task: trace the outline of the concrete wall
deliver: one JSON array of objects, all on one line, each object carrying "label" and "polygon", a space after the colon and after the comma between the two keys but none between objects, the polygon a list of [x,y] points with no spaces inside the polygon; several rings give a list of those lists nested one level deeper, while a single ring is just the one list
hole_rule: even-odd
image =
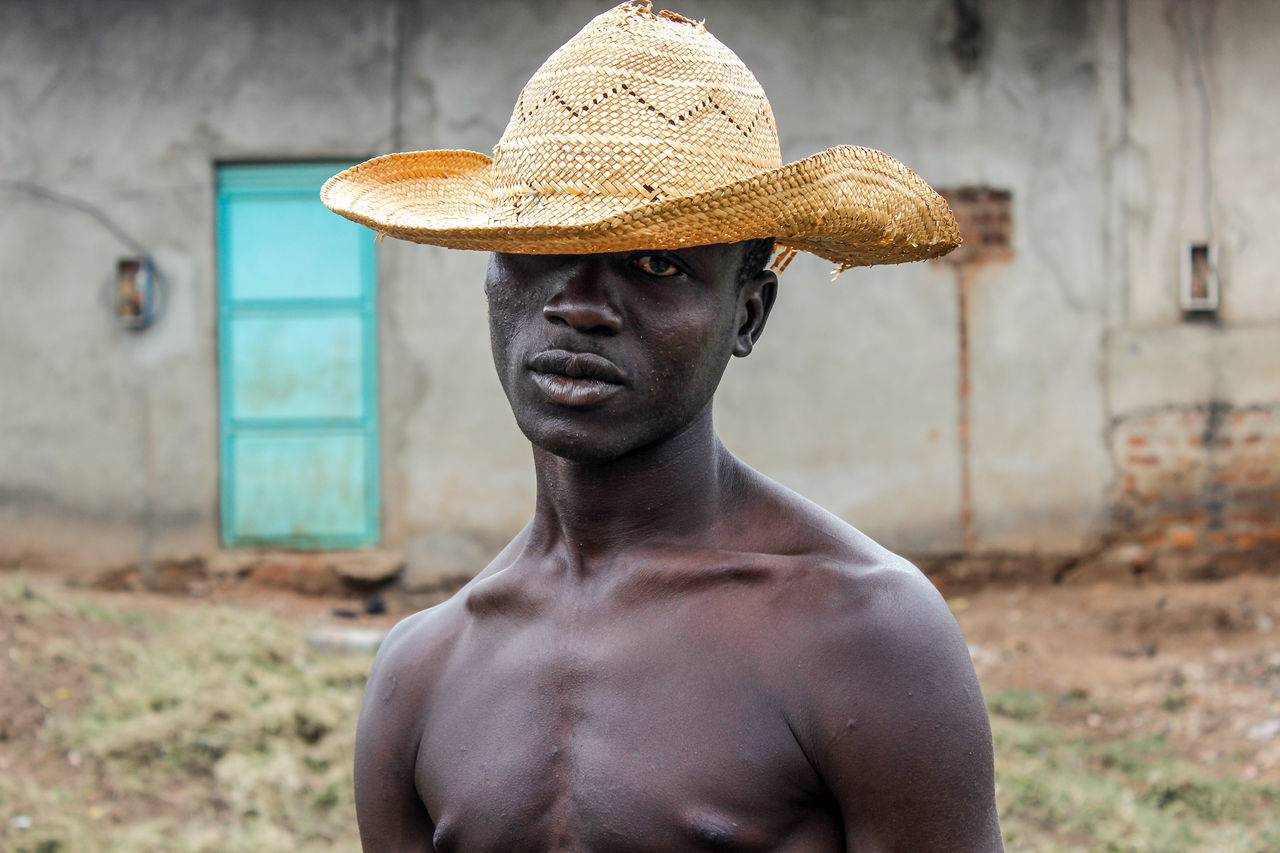
[{"label": "concrete wall", "polygon": [[[214,253],[214,163],[226,160],[365,156],[387,146],[391,8],[382,5],[314,4],[315,14],[299,14],[304,4],[111,2],[5,2],[0,7],[0,283],[10,307],[0,323],[0,553],[34,553],[62,563],[98,563],[211,550],[217,546],[217,412]],[[168,304],[155,327],[135,334],[115,325],[107,298],[117,259],[136,252],[87,212],[47,197],[46,190],[88,206],[153,254],[167,284]],[[336,44],[343,60],[339,74],[332,58]]]},{"label": "concrete wall", "polygon": [[[1106,149],[1113,178],[1112,218],[1122,240],[1116,260],[1121,271],[1112,300],[1104,377],[1117,479],[1113,495],[1122,523],[1152,542],[1181,548],[1280,545],[1280,444],[1274,424],[1280,419],[1280,292],[1276,271],[1280,248],[1270,234],[1280,210],[1280,164],[1273,154],[1280,127],[1269,82],[1280,78],[1280,54],[1274,49],[1280,28],[1280,7],[1266,3],[1132,0],[1118,6],[1103,41],[1114,59],[1106,79],[1108,126]],[[1216,318],[1183,319],[1178,296],[1182,258],[1190,241],[1217,246],[1223,301]]]},{"label": "concrete wall", "polygon": [[[732,364],[716,408],[721,435],[740,456],[896,548],[918,554],[961,550],[1079,552],[1115,531],[1124,494],[1129,419],[1216,403],[1258,410],[1280,402],[1280,293],[1271,280],[1280,250],[1263,229],[1276,218],[1280,166],[1268,154],[1280,137],[1266,87],[1276,78],[1280,9],[1238,0],[1210,3],[1119,0],[873,2],[708,0],[685,7],[742,56],[770,93],[788,160],[846,141],[886,149],[940,187],[989,186],[1012,192],[1011,258],[968,268],[970,536],[963,528],[957,265],[937,263],[849,271],[833,283],[824,262],[802,257],[790,266],[767,334],[752,358]],[[597,2],[190,2],[10,0],[0,6],[0,274],[7,309],[0,316],[0,555],[93,564],[217,550],[217,426],[213,166],[221,161],[360,158],[394,149],[453,147],[488,151],[500,135],[520,87],[545,57],[605,5]],[[384,535],[394,549],[431,530],[460,530],[487,541],[511,534],[533,504],[529,454],[491,374],[481,292],[485,256],[386,241],[379,250]],[[48,195],[87,203],[154,255],[168,283],[169,303],[156,326],[139,333],[118,329],[103,301],[116,259],[134,252],[93,217]],[[1225,297],[1216,323],[1185,323],[1177,303],[1179,254],[1188,238],[1218,243]]]}]

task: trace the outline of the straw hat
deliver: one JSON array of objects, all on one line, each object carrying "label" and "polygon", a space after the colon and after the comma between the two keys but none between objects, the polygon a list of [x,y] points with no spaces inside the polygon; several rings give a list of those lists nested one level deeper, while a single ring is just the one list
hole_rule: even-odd
[{"label": "straw hat", "polygon": [[330,209],[390,237],[447,247],[533,254],[665,249],[775,237],[784,262],[797,251],[807,251],[846,267],[919,260],[944,254],[961,243],[955,220],[945,201],[917,175],[891,156],[871,149],[841,145],[784,166],[782,162],[773,114],[762,87],[739,58],[698,23],[640,1],[624,3],[596,17],[545,62],[524,88],[492,158],[476,152],[447,150],[389,154],[353,167],[329,179],[320,198]]}]

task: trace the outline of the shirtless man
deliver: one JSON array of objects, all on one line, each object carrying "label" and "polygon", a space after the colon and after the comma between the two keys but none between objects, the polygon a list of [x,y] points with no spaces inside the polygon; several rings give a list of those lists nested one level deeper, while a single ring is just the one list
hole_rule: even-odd
[{"label": "shirtless man", "polygon": [[[614,219],[594,234],[590,222],[556,231],[557,199],[542,183],[530,230],[488,228],[511,210],[489,210],[471,226],[452,207],[416,225],[359,201],[381,192],[421,199],[424,187],[403,185],[404,159],[387,179],[377,160],[337,177],[324,195],[331,208],[399,237],[493,251],[485,284],[495,365],[518,425],[532,444],[538,490],[533,520],[477,577],[449,601],[401,621],[382,645],[368,683],[357,736],[356,795],[362,841],[367,853],[558,851],[1000,851],[988,720],[966,647],[945,603],[919,571],[835,517],[749,468],[720,444],[712,424],[712,397],[731,356],[747,356],[763,332],[778,286],[766,266],[774,240],[745,225],[734,241],[705,240],[711,217],[734,217],[735,204],[703,205],[700,218],[680,213],[664,237],[660,197],[637,224]],[[953,225],[873,221],[882,238],[863,256],[864,231],[841,247],[808,210],[805,227],[774,223],[775,237],[848,266],[939,254],[955,243]],[[626,40],[628,27],[646,32],[698,26],[626,3],[587,26],[613,25],[587,55]],[[528,86],[497,151],[522,143],[518,129],[542,70]],[[433,159],[423,181],[451,175]],[[856,215],[831,209],[840,230]],[[786,205],[784,190],[774,189],[768,204]],[[427,197],[455,192],[428,182]],[[455,151],[390,157],[442,157]]]}]

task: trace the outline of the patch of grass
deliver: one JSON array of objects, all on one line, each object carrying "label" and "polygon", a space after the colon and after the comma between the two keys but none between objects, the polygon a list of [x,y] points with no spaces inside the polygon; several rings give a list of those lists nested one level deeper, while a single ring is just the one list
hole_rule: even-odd
[{"label": "patch of grass", "polygon": [[[0,782],[0,801],[8,801],[1,817],[8,823],[12,814],[30,814],[33,824],[26,831],[0,826],[0,848],[44,853],[63,850],[162,851],[321,851],[358,849],[351,780],[356,717],[370,657],[320,654],[306,648],[302,627],[256,612],[225,606],[186,607],[173,619],[148,618],[146,632],[120,631],[115,636],[114,658],[126,663],[103,675],[86,706],[41,734],[51,750],[75,762],[78,772],[67,774],[71,790]],[[66,603],[55,592],[60,612],[83,614],[80,618],[118,618],[93,606]],[[45,600],[5,591],[0,594],[38,609],[49,605]]]},{"label": "patch of grass", "polygon": [[7,577],[0,587],[0,602],[11,604],[19,604],[25,606],[36,606],[49,603],[32,585],[24,572],[17,572]]},{"label": "patch of grass", "polygon": [[1033,691],[1025,690],[1004,690],[989,701],[989,709],[992,714],[1014,720],[1028,721],[1038,719],[1046,705],[1045,697]]},{"label": "patch of grass", "polygon": [[[1008,850],[1053,852],[1082,850],[1115,851],[1212,851],[1216,853],[1246,853],[1280,848],[1280,785],[1218,777],[1173,756],[1160,737],[1093,740],[1025,714],[1016,717],[999,711],[994,700],[992,721],[996,747],[999,809]],[[1024,695],[1012,707],[1022,710],[1035,704]]]},{"label": "patch of grass", "polygon": [[130,625],[143,625],[146,621],[145,616],[137,611],[126,610],[105,606],[93,601],[73,601],[70,606],[73,611],[82,618],[92,621]]},{"label": "patch of grass", "polygon": [[9,576],[0,585],[0,602],[18,606],[29,615],[44,613],[58,613],[64,615],[74,615],[88,621],[118,624],[139,625],[145,622],[144,614],[136,611],[111,607],[90,599],[77,597],[73,594],[63,595],[51,595],[30,580],[24,572],[18,572]]},{"label": "patch of grass", "polygon": [[164,646],[139,651],[135,676],[113,683],[88,709],[71,735],[72,743],[138,790],[203,780],[210,794],[201,805],[205,818],[175,827],[183,841],[172,849],[192,850],[331,849],[337,839],[353,840],[355,824],[350,791],[355,722],[368,658],[307,655],[298,629],[266,616],[227,607],[201,609],[170,629]]}]

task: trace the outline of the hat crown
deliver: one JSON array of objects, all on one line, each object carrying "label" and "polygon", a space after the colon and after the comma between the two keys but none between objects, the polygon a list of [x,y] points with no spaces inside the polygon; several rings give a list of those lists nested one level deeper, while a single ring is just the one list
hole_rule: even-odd
[{"label": "hat crown", "polygon": [[904,164],[876,150],[842,144],[782,166],[773,114],[760,84],[737,56],[697,23],[670,12],[653,12],[647,0],[633,0],[600,15],[547,60],[526,85],[492,158],[472,151],[447,150],[392,153],[349,168],[325,183],[320,196],[332,210],[393,237],[453,248],[545,254],[650,250],[773,238],[791,254],[804,250],[836,263],[838,271],[853,266],[918,260],[945,254],[961,242],[955,220],[945,201]]},{"label": "hat crown", "polygon": [[550,57],[525,85],[505,132],[494,150],[492,198],[496,209],[518,220],[525,204],[565,193],[589,204],[593,196],[615,211],[670,198],[680,198],[779,167],[782,162],[773,114],[762,87],[742,61],[699,23],[628,2],[599,15]]}]

